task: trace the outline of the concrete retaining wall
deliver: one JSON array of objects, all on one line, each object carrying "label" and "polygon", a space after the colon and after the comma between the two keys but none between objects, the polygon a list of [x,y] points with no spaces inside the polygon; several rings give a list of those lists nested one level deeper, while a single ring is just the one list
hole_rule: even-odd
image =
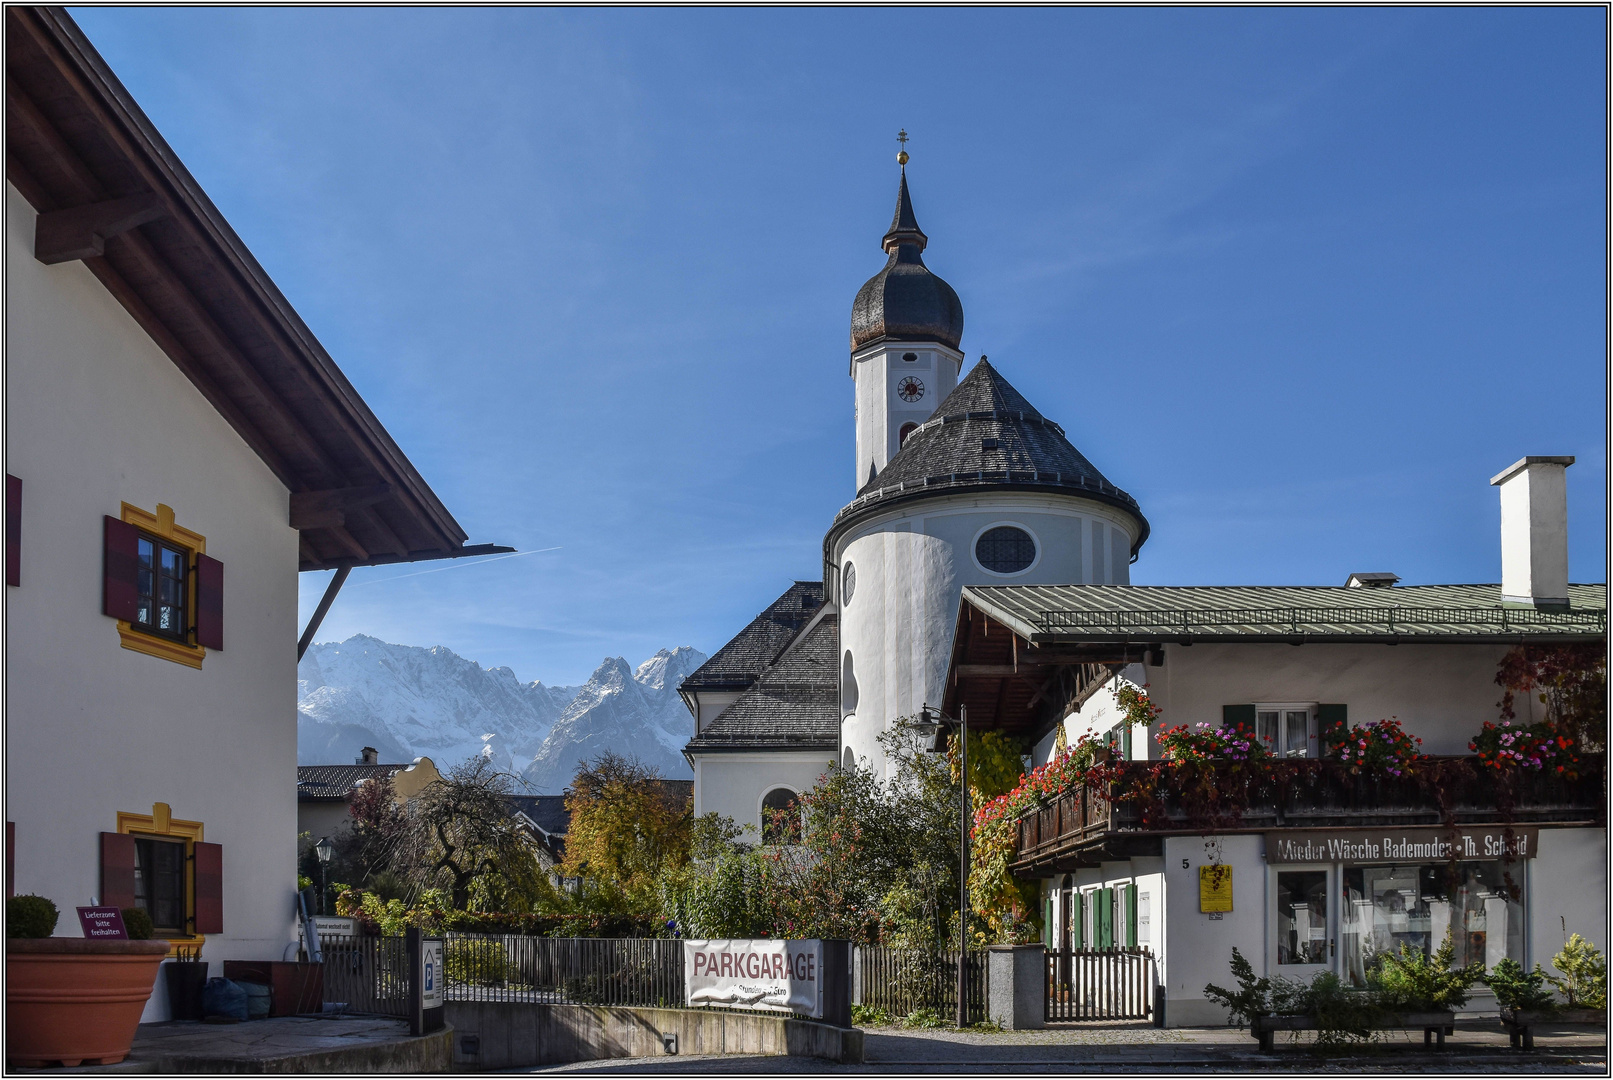
[{"label": "concrete retaining wall", "polygon": [[498,1070],[599,1059],[667,1056],[663,1035],[675,1036],[677,1054],[789,1055],[821,1058],[842,1063],[863,1062],[863,1034],[860,1030],[761,1013],[747,1014],[668,1008],[638,1008],[577,1005],[449,1001],[444,1019],[454,1028],[453,1064],[456,1069]]}]

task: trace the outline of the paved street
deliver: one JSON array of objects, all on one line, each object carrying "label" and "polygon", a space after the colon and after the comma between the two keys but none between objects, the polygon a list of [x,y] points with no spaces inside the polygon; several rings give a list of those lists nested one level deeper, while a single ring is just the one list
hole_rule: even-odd
[{"label": "paved street", "polygon": [[1334,1055],[1313,1051],[1308,1034],[1298,1042],[1279,1041],[1276,1053],[1261,1054],[1244,1028],[1162,1029],[1139,1025],[1057,1025],[1041,1031],[992,1033],[886,1028],[867,1028],[864,1066],[844,1066],[807,1058],[689,1056],[578,1063],[531,1071],[602,1073],[736,1073],[781,1072],[794,1073],[857,1072],[862,1073],[1037,1072],[1171,1073],[1176,1072],[1351,1073],[1407,1072],[1457,1074],[1561,1073],[1598,1074],[1606,1072],[1606,1033],[1583,1027],[1537,1030],[1535,1052],[1514,1051],[1494,1021],[1460,1021],[1444,1052],[1424,1051],[1420,1034],[1380,1033],[1380,1041]]}]

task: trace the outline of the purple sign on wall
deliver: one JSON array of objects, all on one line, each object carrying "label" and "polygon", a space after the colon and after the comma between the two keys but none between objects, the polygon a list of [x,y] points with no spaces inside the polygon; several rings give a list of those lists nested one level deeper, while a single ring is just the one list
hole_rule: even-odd
[{"label": "purple sign on wall", "polygon": [[128,935],[122,917],[121,910],[115,907],[76,907],[85,939],[127,939]]}]

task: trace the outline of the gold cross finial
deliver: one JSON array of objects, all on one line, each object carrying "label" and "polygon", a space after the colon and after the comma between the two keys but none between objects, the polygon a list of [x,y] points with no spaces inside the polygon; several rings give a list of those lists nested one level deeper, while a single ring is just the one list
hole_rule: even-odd
[{"label": "gold cross finial", "polygon": [[908,162],[909,157],[905,150],[905,144],[909,141],[909,137],[904,128],[898,132],[898,141],[901,146],[897,158],[899,165],[904,166]]}]

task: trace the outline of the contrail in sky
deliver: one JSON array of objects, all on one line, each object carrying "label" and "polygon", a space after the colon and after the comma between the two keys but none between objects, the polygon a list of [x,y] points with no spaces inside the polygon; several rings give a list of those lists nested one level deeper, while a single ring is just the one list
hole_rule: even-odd
[{"label": "contrail in sky", "polygon": [[389,577],[353,583],[346,588],[361,587],[365,585],[389,582],[417,576],[473,566],[529,555],[560,550],[561,545],[547,548],[501,555],[491,558],[487,558],[475,563],[463,562],[456,562],[448,566]]}]

